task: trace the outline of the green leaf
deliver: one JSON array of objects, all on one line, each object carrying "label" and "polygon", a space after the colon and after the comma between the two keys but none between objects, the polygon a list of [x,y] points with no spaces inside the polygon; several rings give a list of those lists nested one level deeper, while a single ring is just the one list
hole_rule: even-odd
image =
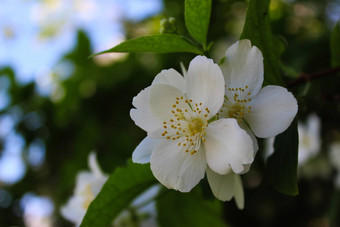
[{"label": "green leaf", "polygon": [[90,57],[106,53],[119,52],[148,52],[163,53],[186,52],[198,54],[203,53],[199,49],[182,36],[171,34],[163,34],[157,35],[145,36],[125,41],[110,49],[93,55]]},{"label": "green leaf", "polygon": [[285,194],[290,195],[298,195],[297,175],[298,153],[298,141],[297,120],[295,119],[286,131],[276,136],[274,146],[274,153],[268,158],[267,165],[267,175],[273,187],[278,191]]},{"label": "green leaf", "polygon": [[203,198],[199,188],[197,188],[189,193],[183,193],[172,190],[167,192],[164,196],[160,197],[157,204],[158,214],[158,218],[160,226],[165,227],[186,227],[190,226],[201,227],[211,226],[218,227],[227,225],[223,222],[222,215],[222,203],[217,200],[213,201],[208,201]]},{"label": "green leaf", "polygon": [[270,0],[249,0],[249,3],[246,16],[245,24],[240,39],[247,39],[251,40],[252,44],[258,47],[262,52],[264,59],[264,85],[272,84],[279,85],[283,85],[283,81],[281,76],[279,60],[279,54],[282,53],[282,49],[284,45],[283,42],[272,34],[270,26],[269,12],[269,8]]},{"label": "green leaf", "polygon": [[338,22],[334,28],[332,32],[331,39],[331,63],[332,67],[335,67],[340,66],[340,22]]},{"label": "green leaf", "polygon": [[185,23],[188,30],[191,36],[205,47],[206,47],[207,36],[209,25],[211,11],[211,7],[212,1],[210,0],[185,0]]},{"label": "green leaf", "polygon": [[110,225],[115,217],[132,202],[133,199],[152,185],[157,182],[151,173],[150,166],[146,164],[143,165],[139,164],[133,164],[130,160],[126,167],[118,168],[112,173],[100,192],[95,199],[90,205],[80,227],[94,227],[92,226],[101,227],[101,226],[106,227]]}]

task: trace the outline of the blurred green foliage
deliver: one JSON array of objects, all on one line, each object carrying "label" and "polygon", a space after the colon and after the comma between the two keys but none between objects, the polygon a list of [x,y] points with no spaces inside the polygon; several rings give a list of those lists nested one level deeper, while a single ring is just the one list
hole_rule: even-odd
[{"label": "blurred green foliage", "polygon": [[[39,95],[37,84],[31,83],[23,85],[17,82],[14,70],[9,67],[0,68],[0,77],[7,77],[10,82],[8,92],[10,99],[9,105],[0,112],[0,116],[10,115],[18,120],[14,130],[25,139],[25,149],[23,157],[27,165],[26,176],[18,183],[11,185],[0,184],[0,188],[9,191],[13,199],[9,208],[0,208],[0,226],[23,225],[19,204],[19,200],[26,191],[49,196],[54,200],[56,206],[54,222],[56,226],[73,226],[59,216],[59,206],[64,204],[72,192],[77,171],[87,169],[87,155],[92,150],[96,150],[99,162],[105,172],[110,173],[118,166],[123,166],[130,157],[134,149],[146,134],[137,127],[129,117],[129,111],[132,107],[132,98],[142,89],[148,86],[154,77],[163,69],[174,68],[180,72],[180,61],[186,66],[195,55],[191,54],[160,54],[146,53],[130,54],[107,65],[99,64],[97,58],[87,58],[92,54],[91,43],[84,32],[79,31],[76,45],[70,52],[60,59],[60,64],[65,63],[72,65],[71,75],[66,78],[54,71],[53,77],[56,87],[50,96]],[[233,202],[223,203],[223,219],[234,226],[328,226],[330,213],[332,197],[335,191],[331,177],[323,178],[299,179],[300,195],[293,197],[280,194],[271,189],[262,178],[266,167],[262,157],[264,146],[261,142],[259,152],[250,172],[243,177],[245,188],[245,209],[239,212]],[[284,82],[293,81],[301,72],[312,73],[331,68],[330,40],[332,28],[327,18],[326,5],[336,1],[301,0],[290,3],[277,0],[272,0],[269,10],[271,28],[274,34],[286,44],[282,57],[281,71]],[[322,153],[326,156],[327,144],[336,138],[340,129],[339,113],[340,109],[340,79],[338,74],[288,88],[295,94],[299,102],[299,110],[298,119],[305,119],[308,113],[316,112],[322,121]],[[235,0],[213,0],[207,43],[214,41],[211,55],[217,63],[228,45],[239,38],[243,27],[247,2]],[[184,26],[184,4],[182,0],[164,0],[164,11],[162,15],[137,22],[125,22],[126,35],[128,39],[158,33],[160,18],[175,17],[178,34],[189,35]],[[27,150],[30,144],[37,139],[43,140],[46,150],[46,159],[41,167],[31,167],[27,160]],[[163,198],[163,202],[172,198],[177,199],[186,195],[170,192],[169,196]],[[207,199],[214,199],[204,189],[206,182],[202,181],[203,193]],[[193,195],[183,198],[192,201]],[[38,116],[38,122],[31,116]],[[160,203],[160,210],[165,207]],[[160,216],[165,219],[170,217]]]}]

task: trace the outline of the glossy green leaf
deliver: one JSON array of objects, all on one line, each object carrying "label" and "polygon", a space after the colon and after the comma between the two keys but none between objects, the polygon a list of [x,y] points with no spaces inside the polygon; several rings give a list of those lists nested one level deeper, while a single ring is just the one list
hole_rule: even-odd
[{"label": "glossy green leaf", "polygon": [[208,29],[209,29],[209,24],[211,11],[211,7],[212,1],[210,0],[185,0],[185,23],[188,30],[191,36],[205,47],[206,45]]},{"label": "glossy green leaf", "polygon": [[335,67],[340,66],[340,22],[338,22],[334,28],[332,32],[331,39],[331,63],[332,67]]},{"label": "glossy green leaf", "polygon": [[282,51],[284,45],[283,42],[272,34],[270,26],[269,12],[269,8],[270,0],[249,0],[249,3],[247,11],[245,24],[240,39],[247,39],[251,40],[252,44],[258,47],[262,52],[264,59],[264,85],[270,84],[279,85],[283,85],[283,81],[281,76],[279,60],[279,55]]},{"label": "glossy green leaf", "polygon": [[127,40],[108,50],[98,53],[92,56],[106,53],[119,52],[148,52],[163,53],[186,52],[198,54],[201,54],[201,51],[196,48],[196,46],[191,43],[186,39],[182,36],[171,34],[163,34],[159,35],[155,35],[139,37],[134,39]]},{"label": "glossy green leaf", "polygon": [[151,173],[150,166],[146,164],[143,165],[139,164],[133,164],[130,160],[126,167],[118,168],[112,173],[100,192],[95,199],[90,205],[80,227],[94,227],[92,226],[101,227],[105,227],[110,226],[115,217],[131,203],[138,195],[157,182]]},{"label": "glossy green leaf", "polygon": [[157,205],[158,212],[158,218],[160,226],[165,227],[186,227],[190,226],[201,227],[211,226],[218,227],[226,226],[222,218],[222,203],[217,200],[213,201],[205,200],[200,192],[199,188],[197,188],[189,193],[183,193],[172,190],[168,192],[159,198]]},{"label": "glossy green leaf", "polygon": [[295,119],[286,131],[276,136],[274,146],[274,153],[268,158],[267,165],[267,175],[273,187],[278,191],[285,194],[290,195],[298,195],[297,175],[298,153],[298,141],[297,120]]}]

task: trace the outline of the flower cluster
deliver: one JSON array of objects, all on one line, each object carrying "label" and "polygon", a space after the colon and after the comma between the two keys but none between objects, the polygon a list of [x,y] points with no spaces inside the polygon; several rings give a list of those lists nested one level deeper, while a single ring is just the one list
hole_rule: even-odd
[{"label": "flower cluster", "polygon": [[[74,195],[68,200],[67,204],[61,207],[60,213],[64,218],[78,226],[80,225],[86,213],[89,206],[101,190],[108,177],[107,175],[103,173],[97,161],[95,152],[90,152],[88,159],[88,164],[90,168],[90,171],[82,171],[77,174],[76,186],[74,191]],[[133,201],[128,209],[124,210],[117,216],[113,222],[113,226],[117,227],[124,226],[135,226],[137,221],[142,226],[156,226],[156,209],[154,201],[152,199],[159,193],[159,185],[155,185],[145,191]]]},{"label": "flower cluster", "polygon": [[227,51],[225,60],[221,66],[215,64],[212,60],[202,56],[198,56],[191,61],[188,70],[183,72],[184,76],[172,69],[164,70],[157,75],[151,85],[139,93],[133,100],[133,108],[130,113],[131,117],[138,126],[147,132],[147,136],[137,147],[133,153],[133,161],[137,163],[145,163],[150,162],[151,169],[155,177],[165,186],[183,192],[189,192],[207,174],[208,181],[214,195],[222,201],[227,201],[234,197],[237,205],[241,210],[244,206],[244,199],[242,182],[239,175],[247,172],[253,161],[258,148],[256,137],[263,138],[274,136],[286,130],[294,118],[297,112],[297,102],[293,95],[284,88],[279,86],[267,86],[262,88],[263,78],[263,59],[261,51],[247,40],[241,40],[232,45]]}]

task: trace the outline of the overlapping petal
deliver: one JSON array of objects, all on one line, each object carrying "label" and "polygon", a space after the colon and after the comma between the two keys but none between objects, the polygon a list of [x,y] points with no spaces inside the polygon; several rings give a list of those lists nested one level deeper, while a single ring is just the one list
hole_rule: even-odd
[{"label": "overlapping petal", "polygon": [[203,149],[199,149],[195,154],[190,154],[190,152],[185,152],[183,148],[177,145],[177,142],[173,142],[164,140],[156,146],[151,155],[151,169],[155,177],[164,185],[168,188],[170,188],[184,192],[189,192],[193,187],[197,185],[204,176],[206,168],[206,160],[205,155]]},{"label": "overlapping petal", "polygon": [[155,78],[152,83],[152,85],[141,91],[137,96],[133,98],[133,106],[137,109],[130,109],[130,117],[134,120],[135,124],[147,132],[151,132],[158,129],[161,123],[160,119],[156,117],[151,110],[149,105],[150,101],[150,94],[151,86],[157,84],[162,84],[171,86],[175,87],[180,90],[184,93],[185,88],[186,86],[186,82],[184,78],[177,71],[173,69],[167,70],[162,70]]},{"label": "overlapping petal", "polygon": [[134,163],[138,163],[142,164],[149,163],[152,151],[156,145],[159,140],[155,139],[152,138],[147,136],[148,137],[144,138],[142,142],[137,146],[132,155],[132,160]]},{"label": "overlapping petal", "polygon": [[248,87],[247,93],[249,92],[251,93],[250,97],[252,97],[258,93],[262,86],[263,80],[263,72],[264,74],[263,65],[263,57],[261,51],[255,46],[251,46],[250,40],[240,40],[228,48],[226,54],[226,58],[221,66],[227,87],[232,88],[243,88]]},{"label": "overlapping petal", "polygon": [[224,175],[217,174],[208,167],[206,171],[207,175],[207,178],[212,191],[215,197],[222,201],[227,201],[231,200],[234,195],[234,175],[236,174],[231,173]]},{"label": "overlapping petal", "polygon": [[224,80],[223,75],[218,65],[211,60],[203,56],[198,56],[192,60],[189,66],[186,79],[187,79],[187,88],[186,90],[187,98],[193,100],[197,103],[201,103],[210,110],[209,116],[212,117],[218,112],[221,107],[223,103],[224,95]]},{"label": "overlapping petal", "polygon": [[232,199],[234,197],[236,204],[239,209],[243,209],[244,207],[244,194],[243,190],[242,181],[239,175],[232,173],[227,174],[225,175],[221,175],[216,173],[209,168],[207,168],[207,178],[210,186],[215,197],[222,201],[228,201]]},{"label": "overlapping petal", "polygon": [[168,120],[173,117],[173,115],[171,111],[173,110],[173,105],[174,105],[176,101],[176,97],[181,97],[185,95],[178,89],[172,86],[168,85],[159,84],[151,85],[149,104],[152,111],[155,117],[162,121],[164,121]]},{"label": "overlapping petal", "polygon": [[235,174],[234,177],[234,188],[235,192],[234,197],[236,204],[239,209],[243,209],[244,207],[244,193],[243,188],[242,181],[240,176]]},{"label": "overlapping petal", "polygon": [[164,84],[169,85],[175,87],[180,90],[184,93],[186,88],[186,81],[182,75],[175,70],[173,69],[170,69],[166,70],[162,70],[155,78],[152,83],[152,85],[157,84]]},{"label": "overlapping petal", "polygon": [[151,87],[152,86],[150,86],[140,92],[137,96],[133,98],[133,104],[136,108],[137,109],[134,108],[130,110],[130,116],[137,126],[148,132],[154,131],[154,130],[158,129],[160,124],[161,124],[161,120],[155,117],[150,108],[149,101],[149,95]]},{"label": "overlapping petal", "polygon": [[284,88],[279,86],[271,86],[271,85],[263,88],[259,93],[249,104],[251,107],[251,112],[245,117],[252,130],[257,137],[264,138],[274,136],[286,130],[289,126],[293,120],[296,114],[298,109],[297,102],[293,95]]},{"label": "overlapping petal", "polygon": [[230,119],[221,119],[210,124],[206,131],[206,139],[205,146],[207,161],[210,168],[215,172],[219,174],[224,175],[230,171],[230,166],[235,173],[241,173],[245,169],[244,165],[252,163],[254,156],[252,139],[250,137],[244,130],[240,128],[235,119],[228,118]]}]

